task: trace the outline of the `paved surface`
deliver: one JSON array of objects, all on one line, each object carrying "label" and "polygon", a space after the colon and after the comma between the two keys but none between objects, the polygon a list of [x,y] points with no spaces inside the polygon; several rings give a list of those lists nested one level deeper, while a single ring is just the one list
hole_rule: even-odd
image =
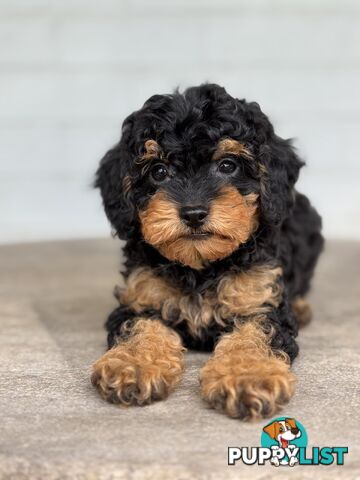
[{"label": "paved surface", "polygon": [[312,297],[316,318],[300,335],[301,354],[293,367],[299,378],[297,394],[284,413],[298,419],[307,428],[310,446],[349,446],[349,453],[343,466],[278,468],[267,466],[227,466],[227,446],[259,446],[262,424],[245,424],[209,410],[200,400],[198,392],[198,370],[207,358],[204,354],[188,354],[186,375],[182,384],[167,401],[146,407],[120,408],[103,402],[91,386],[89,380],[90,364],[105,351],[105,336],[102,325],[107,314],[115,304],[111,294],[114,284],[119,282],[119,242],[109,240],[44,243],[0,247],[0,479],[7,479],[172,479],[263,479],[272,478],[319,479],[360,478],[360,424],[359,420],[360,340],[359,322],[360,302],[360,243],[329,243],[316,277]]}]

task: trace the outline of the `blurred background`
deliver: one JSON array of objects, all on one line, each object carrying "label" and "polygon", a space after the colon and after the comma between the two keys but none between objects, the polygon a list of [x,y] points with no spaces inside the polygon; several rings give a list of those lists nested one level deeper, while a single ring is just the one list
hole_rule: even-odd
[{"label": "blurred background", "polygon": [[308,194],[323,216],[326,236],[337,238],[360,238],[360,200],[358,148],[360,128],[360,2],[355,0],[69,0],[0,0],[0,243],[48,239],[104,236],[109,235],[110,229],[102,209],[99,194],[91,188],[93,174],[102,155],[118,140],[123,119],[154,93],[163,93],[208,81],[222,84],[233,96],[257,101],[272,120],[280,136],[295,138],[295,144],[309,165],[302,172],[299,189]]}]

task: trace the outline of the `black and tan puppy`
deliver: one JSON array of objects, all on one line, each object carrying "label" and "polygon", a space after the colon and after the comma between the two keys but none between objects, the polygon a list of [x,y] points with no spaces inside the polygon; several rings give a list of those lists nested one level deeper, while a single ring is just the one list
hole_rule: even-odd
[{"label": "black and tan puppy", "polygon": [[298,158],[289,142],[275,135],[272,125],[257,104],[235,99],[219,86],[207,84],[170,95],[155,95],[124,121],[120,142],[106,154],[97,173],[96,186],[100,188],[106,213],[118,237],[125,240],[125,289],[115,291],[120,304],[107,321],[109,351],[94,364],[92,381],[104,398],[114,403],[143,405],[166,397],[179,381],[183,372],[185,347],[215,351],[200,373],[201,396],[211,406],[237,418],[254,419],[272,415],[291,399],[296,379],[290,371],[290,363],[299,352],[295,339],[299,325],[310,320],[311,310],[304,299],[322,245],[321,220],[306,197],[293,189],[303,162]]}]

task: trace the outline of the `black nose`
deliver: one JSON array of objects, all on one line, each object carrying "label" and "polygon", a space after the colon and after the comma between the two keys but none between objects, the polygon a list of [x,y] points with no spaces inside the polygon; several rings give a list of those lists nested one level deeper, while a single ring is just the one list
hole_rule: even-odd
[{"label": "black nose", "polygon": [[292,434],[297,435],[299,431],[300,430],[296,427],[292,428],[291,427],[291,432]]},{"label": "black nose", "polygon": [[202,206],[183,206],[180,211],[180,216],[186,225],[192,228],[197,228],[204,224],[209,210]]}]

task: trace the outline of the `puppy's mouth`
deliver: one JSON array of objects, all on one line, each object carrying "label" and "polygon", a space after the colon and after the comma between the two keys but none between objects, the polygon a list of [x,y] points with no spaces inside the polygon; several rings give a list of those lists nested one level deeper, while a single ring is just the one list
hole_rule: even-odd
[{"label": "puppy's mouth", "polygon": [[289,441],[283,438],[280,438],[282,448],[286,448],[288,447]]},{"label": "puppy's mouth", "polygon": [[230,240],[232,239],[225,235],[223,235],[217,232],[205,231],[204,232],[198,231],[191,231],[193,232],[188,232],[183,235],[181,235],[181,239],[182,238],[195,241],[198,240],[204,240],[215,239],[215,238],[219,240]]},{"label": "puppy's mouth", "polygon": [[191,240],[204,240],[209,238],[213,236],[214,234],[210,232],[189,232],[191,233],[187,233],[184,237]]}]

